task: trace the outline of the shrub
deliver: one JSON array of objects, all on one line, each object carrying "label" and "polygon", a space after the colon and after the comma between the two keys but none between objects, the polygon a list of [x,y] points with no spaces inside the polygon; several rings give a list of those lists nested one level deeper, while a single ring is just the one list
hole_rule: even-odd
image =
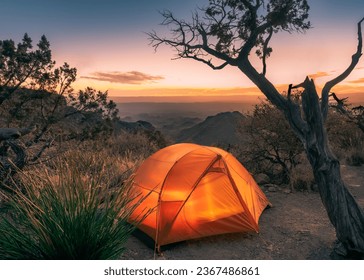
[{"label": "shrub", "polygon": [[[293,168],[302,163],[303,146],[292,131],[287,120],[285,119],[284,114],[269,102],[265,100],[256,105],[251,115],[248,115],[246,121],[241,123],[240,135],[242,144],[238,147],[234,147],[231,150],[237,157],[250,171],[256,174],[260,173],[264,173],[270,176],[273,182],[277,184],[289,184],[292,170]],[[293,97],[298,100],[298,94]]]},{"label": "shrub", "polygon": [[309,164],[308,161],[304,161],[302,164],[298,165],[294,168],[292,170],[290,180],[290,186],[291,190],[301,191],[308,191],[312,190],[312,186],[314,185],[314,176]]},{"label": "shrub", "polygon": [[142,132],[132,133],[124,132],[117,135],[112,138],[107,142],[108,148],[112,150],[114,153],[124,157],[130,155],[130,153],[139,158],[144,159],[152,154],[161,148],[165,147],[166,143],[163,142],[164,140],[157,137],[158,135],[162,138],[159,132],[151,133]]},{"label": "shrub", "polygon": [[[13,196],[7,197],[10,207],[7,213],[3,213],[0,223],[0,259],[114,259],[119,258],[124,249],[125,243],[136,225],[127,224],[127,220],[133,209],[129,203],[133,198],[128,183],[120,184],[117,188],[108,182],[113,180],[113,170],[99,158],[92,160],[77,155],[66,160],[59,160],[54,163],[52,168],[47,168],[21,173],[22,189],[18,188]],[[91,167],[85,171],[85,163]]]},{"label": "shrub", "polygon": [[356,166],[364,163],[364,134],[357,125],[349,120],[341,114],[335,111],[330,111],[330,117],[328,120],[327,125],[328,136],[330,140],[331,146],[337,157],[346,161],[347,164]]},{"label": "shrub", "polygon": [[364,164],[364,150],[362,145],[361,147],[359,147],[353,148],[348,151],[347,150],[346,158],[346,162],[348,165],[355,166],[360,166]]}]

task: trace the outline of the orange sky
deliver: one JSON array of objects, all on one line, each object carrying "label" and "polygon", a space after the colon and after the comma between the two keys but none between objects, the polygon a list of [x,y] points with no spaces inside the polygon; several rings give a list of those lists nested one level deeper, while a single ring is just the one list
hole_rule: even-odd
[{"label": "orange sky", "polygon": [[[117,43],[109,45],[106,50],[98,55],[92,55],[93,49],[85,51],[90,54],[91,60],[86,60],[82,57],[73,58],[79,71],[79,78],[76,84],[76,88],[91,86],[103,90],[108,90],[111,96],[168,96],[221,95],[260,94],[254,85],[237,69],[233,67],[228,67],[222,70],[215,71],[204,65],[195,61],[186,59],[172,60],[173,52],[166,47],[162,47],[155,53],[151,47],[146,47],[146,37],[139,37],[134,40],[141,42],[134,48]],[[357,44],[356,23],[353,19],[352,25],[347,25],[347,31],[342,28],[329,28],[325,25],[316,27],[305,34],[279,34],[272,40],[273,54],[268,60],[268,68],[267,77],[282,90],[286,89],[289,83],[301,83],[307,75],[315,79],[317,85],[321,86],[327,81],[340,74],[350,63],[351,55],[355,52]],[[332,90],[342,94],[353,93],[364,96],[364,60],[361,60],[357,67],[345,81]],[[260,62],[254,58],[256,67],[261,69]],[[112,74],[105,78],[104,74]],[[112,81],[100,81],[108,79]],[[99,80],[89,78],[99,78]],[[119,83],[120,78],[123,82]],[[131,82],[127,83],[128,78]]]},{"label": "orange sky", "polygon": [[[78,69],[78,78],[74,86],[76,90],[90,86],[100,90],[108,90],[110,96],[193,96],[248,95],[260,94],[255,86],[235,68],[227,67],[219,71],[214,71],[207,66],[192,60],[171,60],[174,54],[168,47],[161,47],[156,54],[149,44],[145,33],[154,29],[158,32],[165,32],[159,24],[162,19],[157,11],[167,9],[174,11],[177,17],[189,19],[194,8],[205,5],[208,0],[138,0],[110,0],[106,1],[90,0],[60,1],[38,0],[4,1],[0,21],[0,39],[11,38],[18,42],[26,31],[36,43],[43,33],[50,40],[54,58],[59,65],[67,62]],[[273,52],[268,61],[267,77],[276,85],[284,85],[279,89],[284,90],[287,84],[296,84],[302,82],[307,74],[316,79],[316,85],[322,85],[339,74],[350,64],[351,55],[355,52],[357,44],[356,24],[364,15],[364,0],[308,0],[311,7],[310,18],[313,28],[305,34],[275,34],[271,41]],[[364,57],[349,77],[341,84],[333,89],[338,94],[355,93],[364,97]],[[261,70],[260,62],[253,59],[255,65]]]},{"label": "orange sky", "polygon": [[[215,71],[204,65],[192,60],[171,60],[173,53],[164,47],[156,53],[148,49],[130,51],[124,56],[119,53],[115,58],[115,51],[100,57],[93,57],[93,63],[80,61],[78,65],[79,77],[75,85],[76,89],[91,86],[103,90],[108,90],[111,96],[149,96],[160,95],[165,96],[192,95],[238,95],[242,94],[251,95],[260,94],[253,83],[244,76],[239,70],[229,66],[223,70]],[[268,68],[267,77],[282,90],[286,89],[289,83],[301,83],[307,75],[315,79],[317,85],[321,85],[338,75],[349,65],[351,57],[356,47],[356,33],[351,31],[341,43],[330,44],[330,39],[315,42],[315,36],[294,34],[287,42],[287,46],[273,41],[274,54],[268,61]],[[347,79],[332,90],[342,93],[351,93],[364,94],[364,62],[360,61],[357,67]],[[94,78],[99,74],[109,73],[114,81],[100,81],[106,77],[101,76],[99,80],[85,78],[90,76]],[[137,81],[129,84],[115,82],[121,78],[125,81],[129,78]],[[133,73],[134,69],[140,69],[140,72]],[[256,62],[257,68],[261,68],[260,63]],[[124,61],[121,67],[119,61]],[[140,77],[142,74],[147,77]]]}]

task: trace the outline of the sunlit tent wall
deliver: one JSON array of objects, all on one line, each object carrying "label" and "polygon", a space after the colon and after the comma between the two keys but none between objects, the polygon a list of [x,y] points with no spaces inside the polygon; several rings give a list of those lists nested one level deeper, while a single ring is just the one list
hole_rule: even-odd
[{"label": "sunlit tent wall", "polygon": [[136,173],[133,186],[135,192],[144,198],[129,220],[136,221],[146,210],[155,209],[152,213],[147,216],[139,226],[139,229],[155,240],[156,244],[160,246],[185,240],[224,233],[252,231],[259,232],[258,221],[262,212],[270,202],[266,197],[247,170],[230,153],[218,148],[183,143],[170,146],[160,150],[145,160]]}]

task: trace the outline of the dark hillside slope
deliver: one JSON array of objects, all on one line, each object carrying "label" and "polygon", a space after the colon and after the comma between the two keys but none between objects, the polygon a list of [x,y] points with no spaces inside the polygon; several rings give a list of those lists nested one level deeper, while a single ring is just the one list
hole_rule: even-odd
[{"label": "dark hillside slope", "polygon": [[240,130],[242,123],[245,119],[244,115],[237,111],[232,112],[226,112],[220,113],[216,115],[207,117],[204,121],[190,128],[185,129],[181,131],[177,138],[177,142],[190,142],[199,144],[204,145],[218,145],[224,147],[224,146],[233,145],[238,143],[240,138]]}]

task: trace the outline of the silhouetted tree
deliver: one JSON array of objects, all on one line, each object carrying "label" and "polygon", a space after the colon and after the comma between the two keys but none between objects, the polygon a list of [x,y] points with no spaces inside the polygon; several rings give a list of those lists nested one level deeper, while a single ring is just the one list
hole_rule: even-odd
[{"label": "silhouetted tree", "polygon": [[364,106],[361,105],[357,106],[350,106],[347,101],[349,97],[343,98],[339,98],[335,93],[331,93],[332,98],[333,96],[334,102],[330,105],[334,108],[339,112],[348,118],[349,121],[353,123],[364,133]]},{"label": "silhouetted tree", "polygon": [[109,101],[107,92],[97,91],[91,88],[87,88],[78,92],[73,91],[72,84],[76,79],[76,68],[72,68],[66,63],[59,67],[54,66],[57,64],[53,61],[49,42],[43,35],[34,50],[31,39],[26,33],[21,42],[17,44],[12,40],[0,40],[0,180],[15,172],[14,164],[17,168],[23,168],[26,164],[37,162],[49,148],[56,146],[72,139],[84,139],[91,138],[100,133],[111,129],[111,121],[117,117],[116,103]]},{"label": "silhouetted tree", "polygon": [[[227,66],[235,66],[253,82],[270,101],[283,112],[295,134],[302,142],[319,188],[320,195],[331,222],[335,228],[340,247],[345,249],[345,253],[364,253],[364,213],[344,184],[340,172],[340,163],[329,148],[326,132],[324,124],[327,117],[329,102],[329,95],[332,87],[344,80],[356,66],[362,54],[362,42],[361,25],[363,18],[358,24],[358,40],[357,51],[353,54],[351,62],[347,69],[338,76],[325,84],[321,92],[320,100],[313,80],[307,77],[300,85],[294,86],[290,85],[287,96],[281,95],[275,86],[266,77],[267,68],[266,61],[272,52],[269,43],[273,35],[278,32],[303,32],[311,27],[308,18],[309,6],[306,0],[209,0],[209,4],[193,14],[191,22],[177,19],[170,11],[162,11],[163,24],[170,27],[171,37],[160,36],[155,32],[148,33],[152,44],[156,48],[165,43],[174,49],[178,58],[189,58],[205,64],[216,70],[222,69]],[[260,72],[251,64],[250,55],[253,50],[262,61],[262,68]],[[303,88],[301,103],[295,102],[291,97],[291,88]]]}]

